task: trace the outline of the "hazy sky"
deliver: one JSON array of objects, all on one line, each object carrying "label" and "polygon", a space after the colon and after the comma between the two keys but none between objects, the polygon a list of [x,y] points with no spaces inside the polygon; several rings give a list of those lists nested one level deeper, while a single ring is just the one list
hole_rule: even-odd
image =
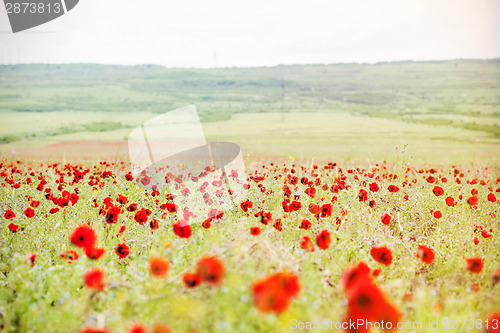
[{"label": "hazy sky", "polygon": [[500,0],[350,0],[332,1],[254,0],[250,1],[162,0],[81,0],[74,9],[56,20],[24,32],[12,35],[5,8],[0,7],[0,63],[48,62],[53,63],[84,62],[115,64],[159,64],[170,67],[261,66],[288,64],[389,61],[394,60],[415,60],[500,57]]}]

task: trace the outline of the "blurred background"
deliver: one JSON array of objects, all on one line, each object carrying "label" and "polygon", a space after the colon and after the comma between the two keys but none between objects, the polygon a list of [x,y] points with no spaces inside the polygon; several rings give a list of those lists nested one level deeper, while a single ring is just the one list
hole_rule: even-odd
[{"label": "blurred background", "polygon": [[191,104],[197,106],[207,140],[236,141],[250,157],[267,159],[293,156],[299,159],[365,161],[369,162],[407,160],[419,163],[497,163],[500,147],[500,2],[492,0],[395,1],[311,1],[306,4],[281,1],[256,1],[245,3],[218,0],[217,4],[200,1],[110,1],[84,0],[64,16],[29,30],[13,34],[4,7],[0,11],[0,156],[12,158],[45,159],[128,159],[126,140],[133,128],[156,115]]}]

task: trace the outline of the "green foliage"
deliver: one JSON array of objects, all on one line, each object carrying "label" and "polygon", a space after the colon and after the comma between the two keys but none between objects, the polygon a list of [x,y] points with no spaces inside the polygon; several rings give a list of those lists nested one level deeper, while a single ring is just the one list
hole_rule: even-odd
[{"label": "green foliage", "polygon": [[[45,192],[33,190],[36,185],[25,185],[25,174],[12,173],[13,181],[23,183],[20,188],[0,187],[0,318],[1,332],[78,332],[82,327],[103,324],[113,332],[125,332],[132,323],[139,322],[149,326],[159,322],[170,325],[174,332],[188,332],[193,329],[209,333],[225,330],[229,332],[291,332],[290,319],[315,322],[330,318],[334,323],[344,319],[346,304],[340,276],[352,264],[363,260],[373,269],[382,269],[376,281],[387,296],[401,311],[405,322],[422,322],[425,330],[428,320],[461,319],[484,319],[498,308],[497,294],[500,285],[493,285],[490,275],[498,268],[498,248],[500,244],[497,219],[490,213],[498,213],[498,204],[486,200],[491,185],[496,187],[499,168],[476,167],[466,164],[458,167],[465,176],[455,175],[454,168],[419,169],[404,162],[393,164],[380,163],[371,167],[363,165],[339,165],[335,170],[313,169],[309,164],[302,167],[295,160],[263,168],[261,163],[253,163],[248,172],[268,175],[260,184],[270,193],[266,194],[252,180],[248,199],[255,203],[247,216],[239,207],[226,211],[223,220],[206,229],[193,223],[193,237],[184,240],[174,235],[172,225],[176,220],[172,213],[164,216],[156,201],[164,202],[167,192],[162,189],[156,198],[123,177],[127,171],[116,165],[82,165],[82,169],[95,170],[97,175],[106,170],[114,171],[118,177],[100,178],[104,187],[87,185],[90,174],[77,184],[63,186],[72,193],[77,186],[80,192],[78,202],[54,214],[47,213],[55,205],[44,197]],[[288,310],[280,315],[262,315],[254,307],[250,287],[252,282],[273,272],[287,270],[299,274],[302,290]],[[221,286],[211,287],[204,284],[194,289],[186,289],[181,282],[182,273],[193,271],[197,259],[206,254],[217,255],[225,263],[226,271]],[[106,197],[116,199],[118,194],[125,194],[130,201],[153,211],[149,219],[157,218],[161,227],[153,232],[147,224],[141,225],[133,220],[134,214],[124,210],[116,224],[107,224],[98,210]],[[293,164],[297,164],[295,176],[322,180],[313,199],[304,193],[308,185],[291,186],[294,195],[300,195],[302,209],[286,214],[281,207],[284,183]],[[69,236],[76,225],[91,224],[98,236],[97,246],[105,248],[106,254],[97,261],[88,259],[81,249],[70,245]],[[306,235],[313,239],[324,228],[333,235],[330,249],[307,252],[300,247],[300,239]],[[106,286],[102,292],[95,292],[84,286],[83,273],[93,267],[100,267],[106,272]],[[74,177],[43,168],[37,163],[17,165],[22,168],[32,167],[35,174],[42,173],[56,196],[62,194],[56,190],[62,176],[68,182]],[[169,275],[163,280],[149,274],[148,259],[154,256],[166,257],[172,265]],[[395,260],[389,267],[376,263],[370,255],[371,246],[387,245],[392,251]],[[317,218],[308,210],[309,204],[329,203],[334,195],[338,200],[332,203],[332,216]],[[284,229],[280,232],[253,215],[260,210],[271,211],[274,219],[282,218]],[[437,254],[433,264],[425,264],[416,258],[416,249],[421,244],[431,247]],[[482,257],[485,265],[481,274],[472,274],[465,269],[465,258]],[[334,185],[340,172],[341,167],[349,187],[337,193],[321,189],[321,184]],[[21,213],[29,204],[27,195],[41,201],[34,218],[27,218]],[[424,179],[431,174],[437,178],[446,193],[438,198],[432,191],[434,185]],[[124,241],[132,250],[127,258],[119,259],[113,249]],[[63,260],[59,253],[71,249],[77,251],[80,258],[71,264]],[[375,208],[358,200],[359,189],[368,190],[370,200],[376,200]],[[478,209],[472,209],[466,202],[473,188],[478,191]],[[478,223],[486,230],[493,229],[492,238],[483,238],[477,228]],[[6,209],[12,209],[18,216],[11,221],[2,217]],[[383,225],[379,217],[388,212],[393,217],[390,225]],[[313,223],[310,230],[299,229],[299,225],[305,217]],[[13,234],[6,226],[13,222],[25,228]],[[379,192],[370,192],[364,183],[378,182]],[[258,236],[250,235],[249,228],[257,225],[264,231]],[[443,201],[448,195],[459,203],[452,208]],[[389,184],[399,185],[400,191],[393,193],[386,191]],[[439,220],[433,217],[430,210],[440,210],[444,215]],[[32,267],[26,257],[31,253],[38,254]],[[471,183],[472,179],[485,180],[485,186]],[[481,287],[477,293],[471,290],[476,282]],[[440,325],[437,333],[451,331]],[[412,300],[402,298],[407,292],[412,295]],[[118,232],[122,224],[127,227],[122,234]],[[477,246],[472,240],[476,236],[481,240]],[[455,177],[461,178],[461,185],[454,182]],[[99,207],[92,206],[95,199]]]}]

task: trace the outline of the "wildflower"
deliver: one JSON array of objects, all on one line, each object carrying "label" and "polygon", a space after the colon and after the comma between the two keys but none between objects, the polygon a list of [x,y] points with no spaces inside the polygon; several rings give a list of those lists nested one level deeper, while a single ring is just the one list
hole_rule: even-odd
[{"label": "wildflower", "polygon": [[261,234],[261,229],[258,227],[251,227],[250,230],[251,235],[252,235],[256,236]]},{"label": "wildflower", "polygon": [[85,248],[92,247],[95,243],[97,238],[94,229],[93,229],[87,225],[80,225],[74,229],[70,237],[71,242],[75,245],[79,247]]},{"label": "wildflower", "polygon": [[202,281],[202,280],[201,276],[197,273],[185,273],[183,276],[183,281],[184,285],[188,288],[193,288],[199,285]]},{"label": "wildflower", "polygon": [[453,197],[447,197],[445,200],[446,204],[451,207],[455,206],[457,204],[454,199]]},{"label": "wildflower", "polygon": [[484,264],[482,259],[480,258],[470,258],[466,259],[466,269],[471,272],[474,273],[479,273],[482,271]]},{"label": "wildflower", "polygon": [[161,257],[155,257],[157,258],[152,258],[150,261],[150,273],[154,276],[159,277],[163,277],[167,275],[170,268],[170,266],[169,262],[165,259]]},{"label": "wildflower", "polygon": [[379,188],[378,184],[374,182],[370,184],[369,183],[369,187],[372,192],[378,192]]},{"label": "wildflower", "polygon": [[192,234],[192,229],[190,225],[183,220],[182,220],[174,224],[173,225],[174,232],[178,237],[185,238],[190,238]]},{"label": "wildflower", "polygon": [[93,246],[91,246],[85,248],[85,253],[88,258],[93,260],[97,260],[104,255],[105,251],[105,249],[103,248],[97,248]]},{"label": "wildflower", "polygon": [[244,212],[248,212],[249,209],[253,207],[253,203],[250,201],[245,201],[240,204],[240,206]]},{"label": "wildflower", "polygon": [[197,268],[196,273],[200,275],[202,280],[210,284],[214,285],[220,283],[224,275],[224,266],[221,260],[214,256],[205,256],[200,259],[197,263]]},{"label": "wildflower", "polygon": [[171,331],[169,327],[165,325],[157,323],[152,328],[152,329],[151,333],[171,333]]},{"label": "wildflower", "polygon": [[19,230],[20,226],[16,224],[12,223],[11,222],[8,226],[9,230],[14,233],[15,233]]},{"label": "wildflower", "polygon": [[478,204],[478,197],[475,195],[473,195],[467,199],[467,203],[471,206],[474,206]]},{"label": "wildflower", "polygon": [[128,333],[146,333],[147,331],[144,325],[137,323],[136,323],[129,327]]},{"label": "wildflower", "polygon": [[272,312],[279,314],[287,309],[292,299],[297,296],[301,289],[298,277],[295,274],[286,272],[279,272],[253,283],[251,288],[254,298],[254,304],[257,309],[262,312]]},{"label": "wildflower", "polygon": [[399,191],[399,187],[398,187],[395,185],[391,185],[388,187],[388,191],[391,192],[395,192]]},{"label": "wildflower", "polygon": [[67,250],[61,253],[60,254],[61,258],[65,259],[68,262],[66,263],[70,263],[78,259],[79,257],[78,253],[76,251],[72,250]]},{"label": "wildflower", "polygon": [[327,230],[323,230],[317,235],[316,239],[316,243],[318,247],[324,250],[328,249],[331,243],[331,241],[330,232]]},{"label": "wildflower", "polygon": [[436,196],[440,196],[444,194],[444,190],[440,186],[436,186],[433,188],[433,192]]},{"label": "wildflower", "polygon": [[373,247],[370,252],[374,260],[387,266],[391,264],[393,259],[391,250],[384,246],[380,247]]},{"label": "wildflower", "polygon": [[302,248],[303,249],[307,251],[313,252],[315,251],[314,244],[312,241],[308,236],[304,236],[302,239],[300,244]]},{"label": "wildflower", "polygon": [[300,229],[304,229],[307,230],[311,228],[311,222],[309,220],[305,219],[303,219],[300,226],[299,227]]},{"label": "wildflower", "polygon": [[97,289],[95,290],[101,291],[104,289],[105,283],[105,275],[104,271],[99,268],[93,268],[89,270],[84,274],[84,281],[87,287],[93,289]]},{"label": "wildflower", "polygon": [[386,214],[382,215],[381,220],[383,224],[388,225],[390,224],[392,218],[390,214],[384,213]]},{"label": "wildflower", "polygon": [[433,262],[435,257],[434,251],[431,249],[423,245],[419,245],[416,256],[422,260],[425,263],[429,264]]},{"label": "wildflower", "polygon": [[124,258],[128,256],[130,252],[130,250],[128,246],[124,243],[120,243],[122,244],[118,244],[115,248],[115,252],[120,258]]},{"label": "wildflower", "polygon": [[4,218],[9,219],[15,218],[16,216],[14,212],[12,210],[8,209],[4,214]]},{"label": "wildflower", "polygon": [[35,211],[30,207],[29,207],[24,210],[24,215],[28,217],[29,218],[30,218],[34,217],[35,213]]},{"label": "wildflower", "polygon": [[496,312],[489,316],[487,320],[488,325],[485,331],[485,333],[499,333],[500,331],[500,312]]}]

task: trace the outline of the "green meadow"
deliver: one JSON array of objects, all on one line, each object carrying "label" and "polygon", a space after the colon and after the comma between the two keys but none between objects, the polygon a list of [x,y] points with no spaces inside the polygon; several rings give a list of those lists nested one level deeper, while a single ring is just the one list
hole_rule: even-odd
[{"label": "green meadow", "polygon": [[119,66],[84,64],[60,65],[24,65],[0,66],[0,150],[6,152],[26,147],[40,147],[62,141],[98,140],[103,141],[126,140],[131,129],[158,114],[191,104],[196,104],[207,140],[227,140],[239,143],[246,154],[268,156],[294,156],[298,158],[328,160],[335,159],[363,161],[410,159],[424,163],[496,162],[500,145],[500,59],[488,60],[466,60],[362,64],[303,65],[254,68],[174,69],[151,65],[135,66]]}]

